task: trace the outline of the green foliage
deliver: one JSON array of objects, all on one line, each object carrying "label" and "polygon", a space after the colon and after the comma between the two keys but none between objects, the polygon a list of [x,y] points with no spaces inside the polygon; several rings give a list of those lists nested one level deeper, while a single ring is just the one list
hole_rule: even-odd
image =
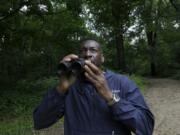
[{"label": "green foliage", "polygon": [[143,77],[138,75],[133,74],[129,76],[130,78],[131,79],[135,82],[142,92],[144,92],[145,88],[146,88],[147,82]]},{"label": "green foliage", "polygon": [[32,110],[31,109],[35,107],[40,100],[43,94],[50,88],[51,88],[56,85],[57,81],[57,78],[52,77],[50,78],[46,78],[33,81],[27,80],[22,80],[17,82],[17,86],[13,90],[3,91],[1,92],[1,96],[0,103],[1,101],[0,112],[0,119],[6,120],[4,119],[8,118],[9,120],[9,116],[11,118],[15,117],[28,115],[32,114]]},{"label": "green foliage", "polygon": [[28,80],[24,80],[18,81],[17,86],[13,90],[5,91],[1,92],[1,96],[0,100],[1,104],[0,109],[0,121],[1,119],[0,126],[0,134],[6,135],[10,134],[9,135],[13,133],[19,135],[24,134],[27,132],[31,132],[32,134],[32,126],[33,128],[32,121],[32,115],[33,111],[35,108],[39,103],[42,98],[42,96],[46,93],[48,89],[54,87],[57,83],[57,78],[53,77],[49,77],[51,78],[46,78],[32,81]]},{"label": "green foliage", "polygon": [[8,121],[1,121],[0,124],[0,134],[3,135],[13,135],[11,134],[16,135],[32,135],[33,133],[32,127],[33,129],[32,119],[30,115],[29,116],[17,117],[19,118],[12,119]]},{"label": "green foliage", "polygon": [[[13,8],[17,6],[23,7],[23,5],[26,5],[28,9],[25,11],[20,12],[14,11],[9,15],[7,19],[0,20],[0,30],[1,28],[0,36],[2,40],[0,40],[0,71],[1,69],[0,83],[4,90],[8,86],[13,88],[17,80],[26,79],[37,79],[43,77],[47,77],[51,75],[55,72],[58,61],[66,54],[74,52],[77,48],[77,41],[81,38],[89,34],[88,30],[85,28],[84,21],[79,17],[74,15],[73,13],[62,6],[58,8],[52,6],[47,0],[40,3],[34,0],[27,3],[24,0],[24,3],[19,1],[12,3],[9,1],[6,2],[3,0],[7,8],[1,9],[7,13],[8,13],[9,8]],[[39,4],[44,4],[48,7],[46,13],[38,8]],[[63,5],[63,1],[60,1],[55,4],[59,5]],[[7,15],[0,14],[2,18]]]}]

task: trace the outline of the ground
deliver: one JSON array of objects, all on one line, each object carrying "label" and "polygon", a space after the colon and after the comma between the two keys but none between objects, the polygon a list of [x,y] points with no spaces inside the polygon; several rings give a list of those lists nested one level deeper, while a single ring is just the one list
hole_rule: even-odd
[{"label": "ground", "polygon": [[[155,121],[156,121],[155,125],[154,134],[152,135],[180,135],[180,81],[169,79],[148,79],[148,86],[143,94],[144,94],[146,100],[152,111],[155,116]],[[63,135],[63,128],[61,122],[60,123],[60,127],[59,129],[59,125],[50,128],[34,134],[39,135]]]},{"label": "ground", "polygon": [[153,113],[154,113],[156,122],[155,127],[154,134],[152,135],[180,135],[180,81],[168,79],[149,79],[149,85],[145,93],[145,97]]}]

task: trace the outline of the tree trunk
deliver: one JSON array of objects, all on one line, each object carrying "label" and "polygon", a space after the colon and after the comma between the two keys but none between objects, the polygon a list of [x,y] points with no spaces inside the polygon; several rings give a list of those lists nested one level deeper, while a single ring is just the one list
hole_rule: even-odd
[{"label": "tree trunk", "polygon": [[124,44],[123,29],[121,24],[120,28],[116,28],[115,31],[115,37],[116,45],[117,57],[117,61],[118,67],[122,72],[126,72],[125,56],[124,53]]},{"label": "tree trunk", "polygon": [[147,34],[148,45],[150,50],[150,70],[151,68],[150,74],[153,76],[157,75],[156,68],[156,58],[155,60],[156,52],[156,45],[155,47],[156,43],[156,32],[150,31],[149,31],[145,34]]}]

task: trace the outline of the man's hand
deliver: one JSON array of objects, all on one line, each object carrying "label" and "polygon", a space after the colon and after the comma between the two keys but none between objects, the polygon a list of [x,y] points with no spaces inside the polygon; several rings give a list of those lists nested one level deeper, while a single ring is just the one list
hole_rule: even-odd
[{"label": "man's hand", "polygon": [[78,56],[74,54],[70,54],[66,56],[59,62],[68,62],[73,60],[78,59]]},{"label": "man's hand", "polygon": [[[57,88],[58,92],[62,93],[66,93],[69,87],[74,83],[76,79],[75,76],[71,76],[61,75],[59,78],[59,83],[56,88]],[[78,59],[78,56],[74,54],[70,54],[66,56],[60,61],[60,63],[63,62],[69,62],[73,60]]]},{"label": "man's hand", "polygon": [[111,100],[112,100],[112,93],[109,88],[107,82],[103,73],[99,68],[89,61],[85,61],[85,75],[93,84],[96,88],[98,92],[107,102]]}]

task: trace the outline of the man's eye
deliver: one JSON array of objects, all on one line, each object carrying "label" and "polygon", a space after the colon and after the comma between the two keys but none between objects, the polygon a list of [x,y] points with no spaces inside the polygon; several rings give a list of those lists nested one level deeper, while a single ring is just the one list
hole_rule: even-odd
[{"label": "man's eye", "polygon": [[95,49],[91,49],[91,52],[97,52],[97,50]]},{"label": "man's eye", "polygon": [[81,53],[86,51],[86,49],[81,49],[80,51]]}]

